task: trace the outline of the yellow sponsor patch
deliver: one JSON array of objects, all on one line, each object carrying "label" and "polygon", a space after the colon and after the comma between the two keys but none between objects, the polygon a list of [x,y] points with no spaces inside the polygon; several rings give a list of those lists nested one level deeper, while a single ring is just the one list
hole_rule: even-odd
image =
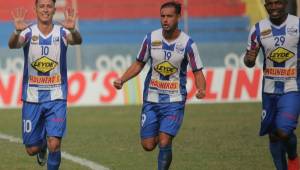
[{"label": "yellow sponsor patch", "polygon": [[155,40],[151,42],[151,46],[155,46],[153,47],[157,46],[161,46],[162,45],[162,41],[158,40]]},{"label": "yellow sponsor patch", "polygon": [[52,60],[47,57],[43,56],[45,57],[42,57],[35,61],[31,63],[31,66],[37,70],[38,71],[43,72],[41,73],[46,73],[54,69],[58,64],[57,62]]},{"label": "yellow sponsor patch", "polygon": [[51,76],[29,76],[29,84],[34,85],[54,85],[61,84],[61,76],[59,75],[55,75]]},{"label": "yellow sponsor patch", "polygon": [[266,29],[268,30],[263,30],[260,34],[262,35],[260,36],[265,36],[269,35],[272,31],[271,29]]},{"label": "yellow sponsor patch", "polygon": [[286,61],[295,56],[296,55],[292,52],[284,48],[280,47],[278,48],[271,52],[271,53],[268,58],[272,61],[277,63],[281,63]]},{"label": "yellow sponsor patch", "polygon": [[150,82],[150,88],[154,88],[156,89],[170,91],[177,91],[179,89],[179,85],[178,81],[169,81],[157,80],[153,80],[153,78]]},{"label": "yellow sponsor patch", "polygon": [[172,64],[167,61],[165,61],[159,64],[154,67],[155,71],[156,71],[162,75],[165,76],[169,76],[177,72],[178,69],[172,65]]},{"label": "yellow sponsor patch", "polygon": [[272,68],[267,68],[264,70],[264,74],[265,76],[276,77],[295,77],[297,76],[297,72],[296,68],[286,68],[270,67]]}]

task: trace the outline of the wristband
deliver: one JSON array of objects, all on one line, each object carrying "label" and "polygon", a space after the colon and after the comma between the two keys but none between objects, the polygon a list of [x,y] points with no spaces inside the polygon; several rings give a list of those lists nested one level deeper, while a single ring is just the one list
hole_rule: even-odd
[{"label": "wristband", "polygon": [[14,34],[17,35],[21,35],[19,34],[23,31],[21,30],[14,30]]},{"label": "wristband", "polygon": [[70,29],[68,30],[72,33],[75,33],[76,32],[76,28],[72,28],[74,29]]}]

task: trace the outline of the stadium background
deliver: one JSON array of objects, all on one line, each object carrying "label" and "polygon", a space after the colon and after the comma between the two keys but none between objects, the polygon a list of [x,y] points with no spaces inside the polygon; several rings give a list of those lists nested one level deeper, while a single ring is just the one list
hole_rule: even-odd
[{"label": "stadium background", "polygon": [[[128,83],[122,91],[117,91],[111,86],[112,81],[126,69],[134,60],[144,36],[152,30],[160,27],[159,18],[159,8],[163,0],[148,1],[147,0],[57,0],[57,11],[54,20],[59,21],[63,19],[63,11],[66,6],[72,6],[78,10],[79,19],[78,26],[85,42],[80,46],[70,47],[68,52],[70,121],[64,149],[75,154],[105,165],[112,169],[130,170],[137,169],[153,169],[155,165],[155,154],[145,156],[138,143],[138,118],[142,95],[143,82],[147,69],[139,76]],[[187,106],[187,114],[182,131],[178,138],[177,151],[172,169],[183,170],[202,169],[273,169],[266,148],[267,141],[256,139],[260,108],[259,104],[262,73],[260,69],[261,63],[261,57],[255,69],[246,69],[242,62],[242,57],[245,50],[249,30],[251,25],[266,16],[261,0],[180,0],[184,4],[183,11],[183,18],[180,24],[181,29],[189,33],[197,44],[205,67],[204,71],[207,81],[207,97],[199,102],[194,98],[195,88],[192,83],[193,75],[188,73],[188,103],[195,104]],[[28,23],[33,23],[35,17],[33,11],[34,0],[24,0],[10,1],[0,0],[0,108],[0,149],[8,153],[0,165],[0,169],[16,169],[39,168],[32,165],[34,161],[27,159],[22,146],[13,144],[1,139],[2,133],[18,137],[20,133],[19,109],[21,105],[20,96],[20,91],[23,63],[23,50],[8,50],[7,43],[10,35],[14,28],[10,16],[10,11],[17,7],[25,7],[28,11]],[[61,169],[85,169],[66,161]],[[11,151],[25,154],[15,155],[10,155]],[[21,160],[21,164],[13,163],[15,159]],[[260,155],[267,162],[261,162]],[[99,149],[99,153],[94,153],[95,148]],[[136,165],[132,160],[140,160]]]}]

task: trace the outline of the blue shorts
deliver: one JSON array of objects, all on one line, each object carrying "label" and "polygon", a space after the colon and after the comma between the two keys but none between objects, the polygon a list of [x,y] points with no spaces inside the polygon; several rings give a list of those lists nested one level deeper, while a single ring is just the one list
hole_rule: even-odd
[{"label": "blue shorts", "polygon": [[262,100],[263,108],[261,122],[260,136],[262,136],[273,132],[277,129],[280,129],[285,132],[285,133],[290,134],[296,129],[298,121],[298,117],[300,112],[300,93],[298,92],[289,92],[291,93],[281,94],[283,95],[265,94],[265,92],[262,96]]},{"label": "blue shorts", "polygon": [[48,102],[41,103],[37,103],[23,102],[22,115],[22,129],[23,143],[27,146],[38,146],[43,140],[46,136],[51,137],[63,137],[65,133],[66,127],[66,113],[67,105],[65,100],[56,100]]},{"label": "blue shorts", "polygon": [[168,134],[172,136],[176,136],[181,126],[183,119],[184,114],[185,102],[181,102],[165,103],[162,104],[158,103],[144,102],[141,115],[140,134],[142,139],[158,136],[159,132],[163,132]]}]

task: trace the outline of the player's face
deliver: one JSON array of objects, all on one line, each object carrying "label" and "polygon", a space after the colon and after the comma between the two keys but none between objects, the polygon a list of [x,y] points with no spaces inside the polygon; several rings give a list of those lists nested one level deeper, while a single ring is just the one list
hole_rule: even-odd
[{"label": "player's face", "polygon": [[264,5],[271,19],[279,19],[285,16],[286,15],[286,11],[285,11],[287,4],[286,0],[265,0],[265,5]]},{"label": "player's face", "polygon": [[53,17],[55,13],[55,5],[53,1],[51,0],[38,0],[38,1],[35,7],[36,13],[38,20],[39,21],[45,23],[52,22]]},{"label": "player's face", "polygon": [[172,31],[176,29],[177,29],[179,20],[180,19],[180,15],[176,14],[176,11],[174,7],[164,7],[166,8],[162,8],[160,12],[161,16],[161,25],[163,30],[166,31]]}]

